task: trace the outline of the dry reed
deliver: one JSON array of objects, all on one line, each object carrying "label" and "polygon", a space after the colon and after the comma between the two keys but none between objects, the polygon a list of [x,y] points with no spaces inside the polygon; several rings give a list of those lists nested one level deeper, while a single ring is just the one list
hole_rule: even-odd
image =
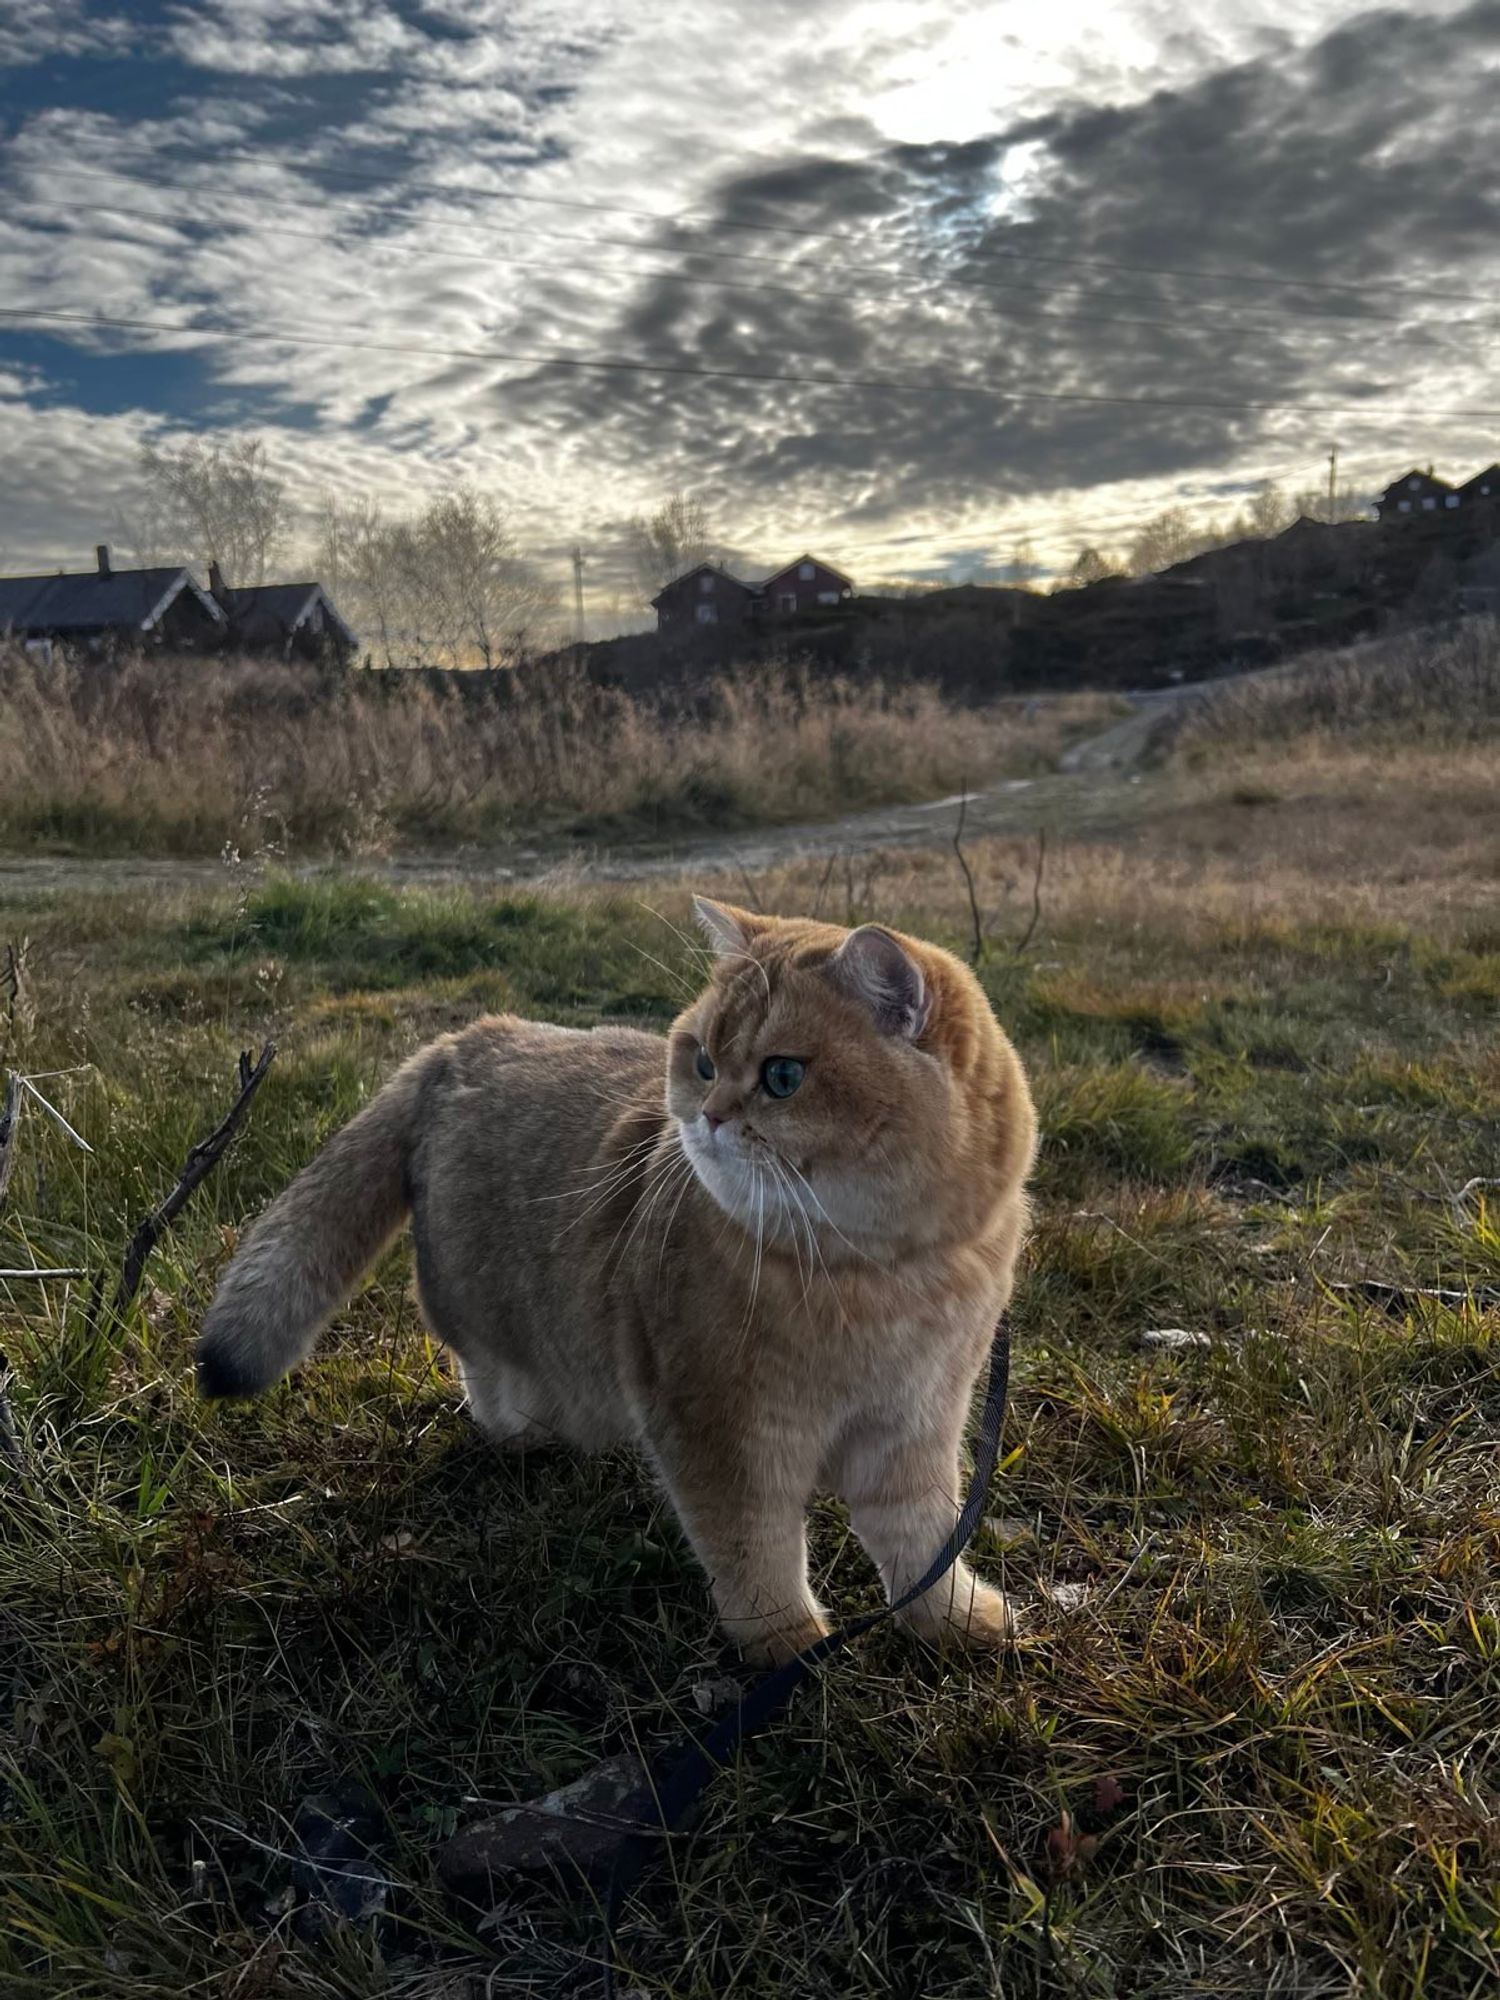
[{"label": "dry reed", "polygon": [[42,662],[13,649],[0,656],[0,841],[143,852],[215,852],[222,846],[375,851],[392,843],[514,839],[552,832],[598,837],[789,820],[929,795],[1006,771],[1037,768],[1100,702],[1090,698],[961,708],[928,686],[811,679],[793,668],[736,670],[668,700],[638,698],[563,672],[543,683],[498,675],[326,672],[296,664],[160,656],[105,665]]}]

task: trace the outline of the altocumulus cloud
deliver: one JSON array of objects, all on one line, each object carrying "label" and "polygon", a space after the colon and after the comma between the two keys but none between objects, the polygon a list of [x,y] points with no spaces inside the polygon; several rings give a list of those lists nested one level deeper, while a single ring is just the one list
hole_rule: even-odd
[{"label": "altocumulus cloud", "polygon": [[[1309,485],[1331,434],[1370,483],[1397,461],[1493,458],[1496,427],[1423,413],[1485,404],[1495,289],[1500,0],[1377,9],[1271,1],[1206,10],[1186,33],[1156,0],[1121,7],[856,3],[830,20],[785,0],[702,0],[652,21],[614,1],[185,0],[132,9],[16,0],[0,14],[0,295],[10,304],[178,324],[174,337],[39,323],[0,330],[0,401],[13,447],[0,466],[0,559],[9,565],[86,549],[125,509],[140,440],[199,427],[258,429],[309,504],[323,488],[408,500],[466,477],[498,491],[539,549],[588,539],[606,576],[624,515],[680,484],[708,495],[729,540],[766,560],[813,541],[863,574],[941,566],[955,548],[984,573],[1023,535],[1057,560],[1169,499],[1241,492],[1267,474]],[[635,358],[723,375],[592,373],[503,355]],[[762,372],[963,385],[964,395],[727,378]],[[1337,418],[1253,405],[1337,405]],[[252,329],[254,340],[221,343],[207,328]]]}]

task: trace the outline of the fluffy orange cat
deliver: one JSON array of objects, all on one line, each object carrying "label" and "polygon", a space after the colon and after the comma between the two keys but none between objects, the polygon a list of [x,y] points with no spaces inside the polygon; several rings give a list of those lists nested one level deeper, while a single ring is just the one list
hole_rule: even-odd
[{"label": "fluffy orange cat", "polygon": [[[1022,1067],[972,974],[945,951],[884,929],[776,919],[697,899],[694,907],[717,955],[706,987],[663,1038],[619,1027],[580,1032],[503,1017],[482,1020],[421,1050],[273,1203],[230,1264],[201,1331],[199,1381],[208,1395],[253,1394],[298,1362],[409,1212],[423,1313],[456,1356],[476,1418],[502,1444],[556,1436],[589,1448],[632,1439],[650,1453],[709,1578],[725,1630],[753,1657],[780,1661],[827,1630],[808,1578],[804,1514],[815,1487],[835,1489],[893,1598],[918,1576],[952,1529],[960,1494],[960,1445],[970,1398],[1023,1243],[1036,1124]],[[902,1615],[918,1631],[996,1647],[1011,1630],[1005,1598],[961,1563]]]}]

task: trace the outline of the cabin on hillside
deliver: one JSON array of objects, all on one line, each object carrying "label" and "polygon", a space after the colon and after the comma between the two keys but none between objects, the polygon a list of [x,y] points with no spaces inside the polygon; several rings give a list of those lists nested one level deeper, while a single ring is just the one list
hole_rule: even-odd
[{"label": "cabin on hillside", "polygon": [[1447,482],[1434,476],[1430,468],[1426,471],[1413,470],[1393,481],[1377,499],[1375,505],[1378,519],[1385,521],[1402,516],[1457,508],[1461,505],[1460,494]]},{"label": "cabin on hillside", "polygon": [[704,562],[668,583],[651,602],[658,615],[658,630],[680,629],[695,624],[701,626],[730,626],[746,624],[755,611],[755,588],[739,580],[718,565]]},{"label": "cabin on hillside", "polygon": [[689,626],[732,626],[797,617],[846,605],[853,597],[853,585],[847,577],[812,555],[803,555],[757,584],[734,577],[720,565],[704,562],[668,583],[651,602],[658,615],[658,631],[682,630]]},{"label": "cabin on hillside", "polygon": [[0,578],[0,634],[43,645],[54,640],[101,652],[116,646],[198,649],[221,645],[228,625],[223,610],[184,566],[115,571],[107,545],[98,545],[93,571]]},{"label": "cabin on hillside", "polygon": [[1461,502],[1466,505],[1479,501],[1500,498],[1500,463],[1496,463],[1476,474],[1457,488],[1457,493]]},{"label": "cabin on hillside", "polygon": [[227,647],[233,651],[290,658],[350,657],[357,646],[357,637],[319,582],[268,584],[239,588],[227,587],[217,563],[210,563],[210,591],[227,619]]},{"label": "cabin on hillside", "polygon": [[758,588],[765,614],[773,618],[797,616],[820,609],[837,607],[853,598],[853,585],[847,577],[811,555],[805,554],[764,580]]},{"label": "cabin on hillside", "polygon": [[238,589],[227,587],[217,563],[209,563],[209,587],[205,589],[186,566],[115,570],[107,545],[99,545],[93,571],[0,579],[0,638],[15,637],[33,649],[49,648],[53,642],[94,653],[162,648],[188,652],[231,651],[260,655],[349,658],[358,638],[319,583],[274,584]]}]

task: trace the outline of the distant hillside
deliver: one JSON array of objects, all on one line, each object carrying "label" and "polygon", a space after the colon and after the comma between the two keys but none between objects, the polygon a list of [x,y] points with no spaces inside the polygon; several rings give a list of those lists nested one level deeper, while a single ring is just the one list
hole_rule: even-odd
[{"label": "distant hillside", "polygon": [[773,634],[739,630],[634,635],[585,648],[587,671],[596,682],[639,689],[696,678],[758,654],[798,655],[841,673],[930,680],[963,695],[1065,688],[1152,687],[1231,672],[1467,610],[1500,608],[1500,500],[1449,512],[1382,522],[1322,524],[1303,518],[1276,537],[1217,548],[1144,579],[1112,579],[1047,596],[1010,588],[964,585],[908,597],[857,596],[848,608],[781,625]]}]

